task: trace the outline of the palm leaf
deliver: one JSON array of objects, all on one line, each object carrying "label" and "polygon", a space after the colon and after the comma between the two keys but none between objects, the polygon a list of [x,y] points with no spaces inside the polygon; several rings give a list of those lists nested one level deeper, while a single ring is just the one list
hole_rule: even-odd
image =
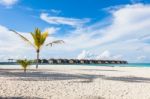
[{"label": "palm leaf", "polygon": [[48,36],[48,32],[41,33],[40,29],[36,28],[34,32],[31,32],[31,34],[34,40],[34,44],[38,50],[39,49],[40,49],[42,45],[43,45],[45,41]]},{"label": "palm leaf", "polygon": [[50,43],[46,44],[46,46],[50,46],[48,45],[53,46],[55,44],[57,44],[66,43],[62,40],[58,40],[54,41]]},{"label": "palm leaf", "polygon": [[14,30],[10,29],[10,31],[14,32],[16,34],[25,41],[34,47],[35,47],[32,43],[31,41],[30,41],[25,37]]},{"label": "palm leaf", "polygon": [[39,48],[38,39],[36,37],[35,33],[31,33],[33,32],[29,33],[32,35],[34,41],[34,45],[36,48],[37,50]]},{"label": "palm leaf", "polygon": [[41,37],[41,44],[44,44],[45,41],[48,36],[48,32],[44,32]]}]

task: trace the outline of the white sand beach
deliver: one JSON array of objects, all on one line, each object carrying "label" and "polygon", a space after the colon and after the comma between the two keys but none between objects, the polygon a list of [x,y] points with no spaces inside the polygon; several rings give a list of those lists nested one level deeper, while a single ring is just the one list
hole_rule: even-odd
[{"label": "white sand beach", "polygon": [[11,98],[18,99],[69,99],[150,99],[150,68],[130,67],[107,67],[85,66],[57,65],[52,65],[50,66],[41,66],[38,70],[30,68],[30,70],[28,70],[26,75],[24,74],[22,70],[16,69],[6,69],[1,67],[0,72],[0,98],[4,98],[11,99]]}]

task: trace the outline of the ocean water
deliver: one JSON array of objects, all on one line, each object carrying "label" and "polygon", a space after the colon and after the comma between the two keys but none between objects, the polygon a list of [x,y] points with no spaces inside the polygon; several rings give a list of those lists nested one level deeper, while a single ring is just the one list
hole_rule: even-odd
[{"label": "ocean water", "polygon": [[[73,65],[69,64],[67,65],[70,66],[102,66],[115,67],[150,67],[150,63],[130,63],[128,64],[83,64],[85,65],[81,64],[75,64]],[[4,68],[20,68],[20,66],[16,64],[0,64],[0,69],[1,67]],[[43,64],[41,65],[45,67],[49,66],[56,65],[56,66],[60,64],[55,65],[57,64]],[[30,66],[33,67],[35,67],[35,65]],[[63,64],[66,66],[67,64]],[[63,66],[62,63],[61,65]]]},{"label": "ocean water", "polygon": [[89,64],[89,66],[104,66],[117,67],[115,66],[120,67],[150,67],[150,63],[130,63],[128,64]]}]

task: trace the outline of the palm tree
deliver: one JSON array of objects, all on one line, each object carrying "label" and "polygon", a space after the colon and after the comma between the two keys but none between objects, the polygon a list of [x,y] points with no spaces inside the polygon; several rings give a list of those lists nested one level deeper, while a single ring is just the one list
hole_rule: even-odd
[{"label": "palm tree", "polygon": [[25,74],[27,69],[27,68],[30,64],[31,66],[31,61],[29,61],[25,59],[26,60],[17,60],[17,64],[18,62],[22,67],[24,71]]},{"label": "palm tree", "polygon": [[[34,43],[33,43],[25,37],[14,30],[11,29],[9,30],[20,36],[24,41],[28,42],[31,46],[35,48],[37,54],[36,67],[37,70],[39,62],[39,57],[40,51],[43,45],[44,46],[44,44],[48,36],[48,32],[43,32],[43,33],[39,30],[41,29],[36,28],[35,31],[30,33],[32,36]],[[55,44],[65,43],[64,42],[63,40],[55,40],[57,41],[53,41],[47,44],[45,44],[45,46],[50,46],[48,45],[53,46]]]}]

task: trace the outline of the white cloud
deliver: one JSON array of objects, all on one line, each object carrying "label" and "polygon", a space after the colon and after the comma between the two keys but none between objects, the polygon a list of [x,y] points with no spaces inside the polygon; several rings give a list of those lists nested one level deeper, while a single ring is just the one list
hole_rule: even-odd
[{"label": "white cloud", "polygon": [[109,51],[107,50],[105,51],[99,55],[98,54],[97,59],[110,59],[111,55]]},{"label": "white cloud", "polygon": [[[0,26],[0,36],[1,34],[0,39],[0,60],[3,60],[8,61],[5,59],[11,58],[15,59],[20,58],[25,58],[23,57],[32,58],[36,58],[36,56],[35,49],[27,43],[25,42],[18,36],[12,32],[9,31],[8,28],[1,25]],[[53,46],[54,50],[51,50],[51,47],[50,46],[42,48],[40,57],[48,58],[53,57],[60,57],[59,55],[55,55],[59,53],[62,48],[61,47],[60,45],[59,47],[60,49],[55,48],[55,45],[54,48]],[[29,33],[19,32],[20,33],[33,42],[31,35]],[[59,39],[49,36],[46,41],[46,43],[50,42],[54,40],[58,40]],[[52,27],[49,31],[51,34],[55,32],[55,31],[59,29],[57,28]]]},{"label": "white cloud", "polygon": [[[20,56],[20,57],[24,57],[28,52],[33,52],[31,47],[29,47],[29,45],[21,40],[17,35],[11,32],[5,27],[0,25],[0,36],[1,34],[0,39],[0,54],[1,58],[3,57],[4,59],[12,57],[16,58]],[[31,36],[29,34],[25,33],[20,33],[25,36],[29,39],[31,39]],[[30,55],[32,55],[31,53]],[[25,45],[27,46],[24,46]]]},{"label": "white cloud", "polygon": [[[55,46],[51,48],[51,51],[43,52],[42,56],[47,55],[49,58],[51,55],[59,57],[64,56],[76,57],[77,53],[78,54],[78,58],[94,58],[99,56],[101,58],[124,59],[131,61],[138,61],[138,56],[142,55],[146,57],[145,59],[150,61],[148,58],[150,54],[150,43],[149,45],[150,39],[149,35],[150,27],[150,5],[139,4],[135,4],[133,5],[127,5],[114,10],[115,11],[111,11],[111,15],[112,15],[109,21],[107,20],[103,21],[103,24],[101,21],[91,25],[92,26],[87,26],[76,28],[75,30],[69,31],[62,37],[49,37],[47,41],[48,42],[51,40],[61,39],[65,40],[65,44],[59,46]],[[70,19],[62,17],[55,17],[47,16],[49,15],[44,13],[40,15],[46,21],[52,24],[64,24],[73,26],[77,26],[81,22],[83,26],[87,22],[83,22],[83,20],[77,19]],[[6,35],[9,31],[4,31],[1,27],[0,29],[0,33],[2,34],[6,34],[1,37],[0,38],[0,51],[5,53],[6,52],[10,50],[14,49],[12,52],[19,49],[19,48],[23,48],[20,46],[11,46],[12,43],[18,45],[17,44],[19,43],[13,43],[16,40],[11,40],[13,36]],[[50,33],[54,33],[57,32],[57,29],[51,29],[53,28],[49,29]],[[85,49],[91,51],[83,51],[80,55],[78,52],[80,52]],[[3,42],[8,40],[9,42],[5,42],[3,46]],[[26,53],[27,51],[22,50],[22,52]],[[46,50],[50,50],[47,47]],[[10,41],[8,38],[11,38]],[[94,54],[91,52],[95,52]],[[70,53],[72,54],[67,54]]]},{"label": "white cloud", "polygon": [[56,15],[61,13],[61,10],[51,9],[50,11],[55,14],[56,14]]},{"label": "white cloud", "polygon": [[17,3],[19,1],[17,0],[0,0],[0,4],[5,6],[8,7],[9,7]]},{"label": "white cloud", "polygon": [[[36,57],[35,50],[34,48],[27,43],[22,40],[19,36],[12,32],[8,30],[9,29],[1,25],[0,26],[0,36],[1,34],[0,39],[0,60],[5,61],[3,60],[7,61],[8,58],[18,59],[19,58],[34,58]],[[23,35],[30,40],[32,41],[30,42],[33,42],[32,37],[29,33],[28,33],[18,32]],[[57,28],[51,27],[53,28],[47,28],[46,30],[52,34],[53,33],[57,30],[59,29]],[[55,39],[52,37],[48,37],[47,43],[51,41],[48,40],[53,40]],[[45,55],[43,56],[50,57],[48,56],[47,56],[47,52],[42,53]],[[51,48],[50,46],[49,48]],[[47,50],[49,50],[48,48]],[[41,56],[42,58],[42,55]]]},{"label": "white cloud", "polygon": [[145,59],[147,57],[145,56],[141,55],[143,56],[138,56],[137,59],[140,60],[140,61]]},{"label": "white cloud", "polygon": [[50,35],[56,33],[59,29],[60,28],[51,27],[47,27],[49,28],[45,28],[44,31],[48,32]]},{"label": "white cloud", "polygon": [[[109,25],[102,28],[97,28],[100,27],[98,23],[88,27],[83,28],[79,28],[71,33],[69,37],[63,38],[70,43],[67,44],[67,49],[71,49],[69,50],[88,48],[101,45],[101,46],[104,44],[114,42],[118,43],[119,41],[120,45],[123,43],[123,40],[126,41],[134,39],[136,39],[143,36],[143,35],[147,35],[149,33],[150,19],[148,16],[150,16],[150,7],[146,5],[136,4],[138,5],[128,5],[115,11],[113,11],[112,16],[112,23]],[[142,43],[142,42],[137,40],[137,43]],[[75,46],[72,46],[73,45]]]},{"label": "white cloud", "polygon": [[89,22],[89,19],[85,18],[87,19],[83,19],[69,18],[64,17],[52,16],[48,15],[48,13],[41,13],[40,18],[45,21],[49,23],[50,24],[58,24],[69,25],[75,27],[80,26],[87,22]]},{"label": "white cloud", "polygon": [[[139,54],[143,53],[147,56],[149,53],[150,55],[150,46],[149,42],[150,42],[149,36],[150,26],[150,6],[148,5],[139,4],[135,4],[133,5],[127,5],[112,12],[112,21],[110,25],[104,26],[100,26],[99,23],[83,28],[80,28],[72,32],[69,37],[63,38],[69,43],[67,43],[65,48],[63,49],[69,50],[76,51],[74,50],[88,49],[102,52],[103,50],[107,49],[114,52],[116,55],[112,57],[115,58],[122,58],[122,53],[124,57],[124,59],[128,59],[132,61],[138,60],[136,58]],[[134,57],[130,55],[134,55],[136,57]],[[98,27],[103,27],[101,28],[96,28]]]},{"label": "white cloud", "polygon": [[83,50],[77,57],[77,59],[91,59],[104,60],[109,60],[107,59],[112,60],[120,60],[124,59],[122,57],[124,56],[120,55],[111,55],[110,51],[106,50],[101,53],[94,53],[90,51],[87,51]]},{"label": "white cloud", "polygon": [[77,59],[95,59],[95,55],[89,51],[87,51],[83,50],[77,57]]},{"label": "white cloud", "polygon": [[116,55],[112,57],[112,59],[117,60],[124,60],[123,55]]}]

